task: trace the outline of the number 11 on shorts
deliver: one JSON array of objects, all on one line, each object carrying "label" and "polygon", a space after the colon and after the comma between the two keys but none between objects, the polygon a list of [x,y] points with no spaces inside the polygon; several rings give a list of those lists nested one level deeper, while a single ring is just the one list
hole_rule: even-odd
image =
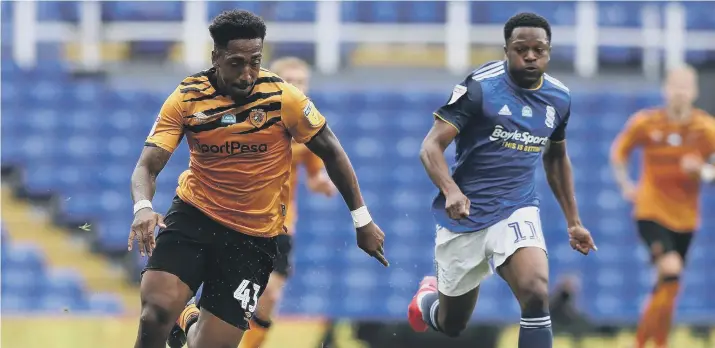
[{"label": "number 11 on shorts", "polygon": [[515,239],[514,243],[518,243],[527,239],[526,238],[540,240],[534,224],[530,221],[524,221],[523,223],[527,225],[530,231],[530,236],[528,237],[523,234],[519,223],[517,222],[509,223],[508,226],[514,231],[516,239]]},{"label": "number 11 on shorts", "polygon": [[[251,281],[244,279],[236,290],[233,295],[236,300],[240,301],[242,308],[252,313],[255,311],[258,300],[258,295],[260,291],[261,287],[257,284],[251,282]],[[248,285],[252,285],[253,290],[252,295],[250,286]]]}]

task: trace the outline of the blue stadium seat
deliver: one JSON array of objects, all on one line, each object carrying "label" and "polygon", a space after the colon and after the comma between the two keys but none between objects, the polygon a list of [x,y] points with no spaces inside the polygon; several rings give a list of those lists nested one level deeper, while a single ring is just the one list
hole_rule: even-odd
[{"label": "blue stadium seat", "polygon": [[502,3],[490,2],[470,2],[471,10],[472,23],[484,23],[497,24],[501,25],[514,15],[521,12],[534,12],[545,17],[553,25],[573,25],[575,16],[575,6],[573,2],[542,2],[515,1]]},{"label": "blue stadium seat", "polygon": [[94,311],[103,314],[117,314],[123,311],[121,304],[115,296],[106,296],[87,302],[82,277],[72,269],[49,269],[45,267],[44,260],[41,250],[33,244],[10,242],[3,225],[2,253],[0,259],[2,276],[1,291],[4,302],[2,308],[3,314],[42,312],[48,312],[61,313],[68,310],[81,312],[90,309],[90,304],[94,306]]},{"label": "blue stadium seat", "polygon": [[208,11],[209,19],[212,19],[222,12],[228,10],[238,9],[250,11],[258,14],[262,16],[266,16],[266,8],[269,2],[253,1],[211,1],[207,2],[208,6]]},{"label": "blue stadium seat", "polygon": [[112,315],[121,314],[123,310],[123,306],[121,300],[116,295],[109,293],[110,294],[99,293],[97,294],[91,294],[89,297],[87,306],[90,311],[94,312],[98,312],[104,314],[108,314]]},{"label": "blue stadium seat", "polygon": [[715,29],[715,18],[711,15],[715,10],[715,4],[711,2],[685,2],[681,4],[684,6],[686,14],[686,28],[690,30],[711,30]]},{"label": "blue stadium seat", "polygon": [[[13,9],[14,3],[9,1],[5,1],[7,2],[1,2],[0,5],[0,10],[2,23],[4,24],[8,22],[12,19],[13,13]],[[5,28],[3,26],[3,32]]]},{"label": "blue stadium seat", "polygon": [[406,21],[412,23],[444,23],[446,20],[446,2],[440,1],[405,1],[400,2],[401,12],[406,13],[407,15]]},{"label": "blue stadium seat", "polygon": [[279,2],[275,2],[271,10],[273,16],[267,17],[270,19],[281,22],[310,22],[315,20],[316,2],[312,1],[281,1]]},{"label": "blue stadium seat", "polygon": [[602,26],[625,27],[637,27],[642,25],[642,19],[641,10],[645,4],[641,2],[599,2],[597,4],[599,13],[598,24]]},{"label": "blue stadium seat", "polygon": [[181,1],[142,2],[136,1],[119,1],[117,2],[102,2],[102,16],[103,20],[112,21],[180,21],[183,17],[183,5]]},{"label": "blue stadium seat", "polygon": [[79,17],[79,5],[77,1],[42,1],[37,3],[37,18],[41,21],[63,21],[76,22]]}]

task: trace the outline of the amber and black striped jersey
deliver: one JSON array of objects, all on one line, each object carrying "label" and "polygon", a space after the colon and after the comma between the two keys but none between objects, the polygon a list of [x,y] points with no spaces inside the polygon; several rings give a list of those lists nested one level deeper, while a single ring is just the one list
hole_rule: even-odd
[{"label": "amber and black striped jersey", "polygon": [[180,175],[177,191],[179,197],[222,224],[236,231],[255,236],[270,237],[282,233],[289,197],[289,180],[291,169],[291,138],[300,143],[307,142],[325,126],[325,119],[306,96],[299,90],[271,72],[262,69],[250,95],[240,102],[218,93],[213,82],[214,69],[209,70],[187,77],[166,100],[146,141],[146,146],[156,146],[172,153],[185,135],[190,148],[190,168]]},{"label": "amber and black striped jersey", "polygon": [[700,212],[699,201],[701,189],[701,181],[682,170],[681,163],[682,158],[688,155],[694,155],[706,160],[715,155],[715,123],[710,115],[699,109],[693,109],[691,120],[687,123],[678,123],[668,120],[666,108],[642,110],[633,115],[613,143],[610,156],[616,163],[626,164],[631,153],[638,148],[642,149],[642,168],[636,198],[634,202],[634,214],[636,219],[654,221],[675,232],[692,232],[699,228]]}]

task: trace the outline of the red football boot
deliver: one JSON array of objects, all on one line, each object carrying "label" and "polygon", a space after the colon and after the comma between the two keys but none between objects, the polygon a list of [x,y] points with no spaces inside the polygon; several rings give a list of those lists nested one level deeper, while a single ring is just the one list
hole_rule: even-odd
[{"label": "red football boot", "polygon": [[437,278],[433,276],[426,276],[420,283],[419,289],[408,306],[408,321],[413,330],[417,332],[423,332],[427,331],[429,327],[427,323],[424,322],[423,317],[418,300],[422,298],[421,294],[428,292],[438,292],[437,283]]}]

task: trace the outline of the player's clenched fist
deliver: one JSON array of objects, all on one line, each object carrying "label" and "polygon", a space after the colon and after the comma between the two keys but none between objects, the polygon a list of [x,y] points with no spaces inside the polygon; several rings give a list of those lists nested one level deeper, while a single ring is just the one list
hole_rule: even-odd
[{"label": "player's clenched fist", "polygon": [[595,244],[589,231],[582,226],[573,226],[568,229],[569,241],[571,246],[574,250],[578,251],[586,256],[592,250],[596,251],[598,250]]},{"label": "player's clenched fist", "polygon": [[356,237],[358,246],[369,255],[375,258],[386,267],[388,267],[389,263],[384,255],[384,242],[385,234],[373,221],[364,226],[356,229]]},{"label": "player's clenched fist", "polygon": [[133,241],[136,240],[138,244],[140,253],[142,256],[151,255],[155,245],[154,231],[158,225],[161,228],[166,228],[162,215],[155,212],[150,208],[145,208],[138,211],[135,215],[131,228],[128,241],[128,250],[131,251],[133,247]]},{"label": "player's clenched fist", "polygon": [[469,216],[470,202],[468,198],[461,192],[460,191],[446,195],[445,194],[446,203],[446,211],[451,219],[458,220],[462,219]]}]

